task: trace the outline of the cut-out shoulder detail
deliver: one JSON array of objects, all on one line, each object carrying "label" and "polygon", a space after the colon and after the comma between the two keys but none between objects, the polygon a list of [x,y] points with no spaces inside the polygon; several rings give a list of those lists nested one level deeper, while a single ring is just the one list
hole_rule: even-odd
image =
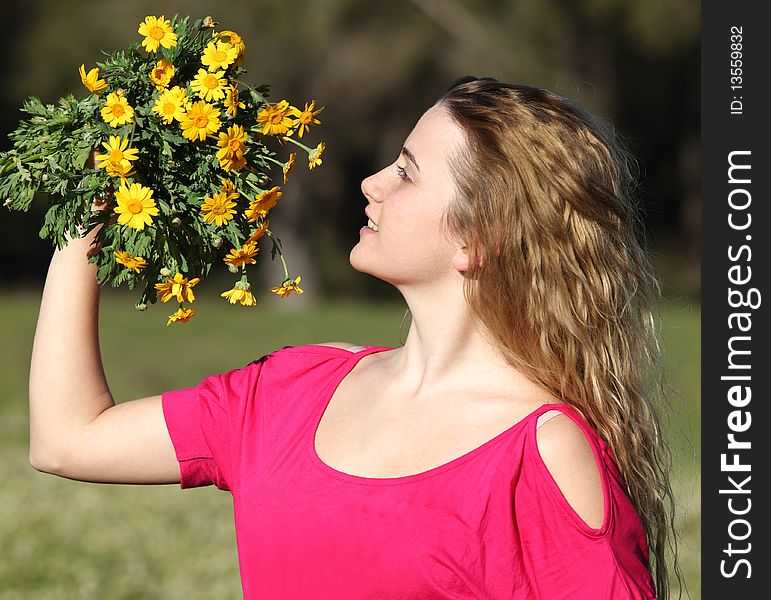
[{"label": "cut-out shoulder detail", "polygon": [[537,429],[552,418],[558,415],[563,414],[561,411],[555,410],[550,410],[540,415],[537,421],[536,428]]},{"label": "cut-out shoulder detail", "polygon": [[313,344],[315,345],[333,347],[347,350],[355,353],[365,348],[365,346],[357,345],[347,342],[326,342],[328,343],[323,343]]},{"label": "cut-out shoulder detail", "polygon": [[538,450],[545,465],[569,505],[588,527],[598,529],[602,527],[607,509],[604,505],[604,496],[603,485],[597,462],[598,458],[581,428],[563,412],[556,417],[552,418],[537,429],[537,440]]}]

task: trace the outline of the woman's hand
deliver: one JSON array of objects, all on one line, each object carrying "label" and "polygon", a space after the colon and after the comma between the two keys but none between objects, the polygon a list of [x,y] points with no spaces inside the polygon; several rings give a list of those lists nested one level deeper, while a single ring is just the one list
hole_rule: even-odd
[{"label": "woman's hand", "polygon": [[[111,183],[105,190],[104,196],[95,196],[92,201],[91,212],[96,213],[110,209],[114,198],[114,187]],[[97,151],[93,149],[86,164],[89,168],[98,168],[99,163],[96,159]],[[83,229],[79,229],[80,237],[85,237],[90,235],[92,240],[98,231],[102,228],[101,223],[87,233]],[[101,243],[92,243],[86,254],[87,258],[90,258],[101,250]],[[109,222],[113,223],[118,219],[118,214],[113,214]]]}]

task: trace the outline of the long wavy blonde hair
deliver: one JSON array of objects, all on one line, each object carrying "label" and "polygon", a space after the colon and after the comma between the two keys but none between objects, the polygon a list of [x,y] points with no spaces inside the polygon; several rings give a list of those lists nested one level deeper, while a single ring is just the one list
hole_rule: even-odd
[{"label": "long wavy blonde hair", "polygon": [[560,399],[576,408],[608,443],[647,533],[651,566],[660,600],[669,599],[668,551],[682,589],[674,527],[674,500],[670,482],[671,452],[660,427],[659,406],[665,400],[662,361],[654,313],[661,290],[652,269],[634,196],[633,162],[609,126],[563,97],[542,89],[471,77],[457,81],[438,102],[466,134],[467,150],[452,158],[457,194],[446,212],[448,229],[467,243],[473,268],[467,274],[463,289],[470,307],[512,365]]}]

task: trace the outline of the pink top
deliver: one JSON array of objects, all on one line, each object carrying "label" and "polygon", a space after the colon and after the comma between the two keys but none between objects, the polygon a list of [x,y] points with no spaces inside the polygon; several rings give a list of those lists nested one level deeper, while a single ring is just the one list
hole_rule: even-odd
[{"label": "pink top", "polygon": [[[333,347],[312,345],[279,349],[241,368],[205,378],[199,385],[162,394],[164,416],[180,464],[181,488],[213,484],[232,493],[243,591],[246,599],[534,599],[649,600],[655,597],[642,524],[625,492],[609,448],[572,407],[561,404],[546,404],[479,447],[440,466],[412,475],[388,478],[370,478],[343,473],[325,464],[314,451],[315,430],[338,384],[363,356],[391,349],[369,345],[357,353]],[[538,453],[535,435],[537,417],[552,408],[563,412],[578,424],[589,438],[600,468],[605,502],[605,519],[600,529],[589,528],[567,503]]]}]

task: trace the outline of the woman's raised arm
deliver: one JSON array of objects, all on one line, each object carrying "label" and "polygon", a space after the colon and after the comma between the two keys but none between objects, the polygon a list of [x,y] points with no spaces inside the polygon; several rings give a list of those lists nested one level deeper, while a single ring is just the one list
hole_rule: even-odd
[{"label": "woman's raised arm", "polygon": [[111,483],[179,483],[179,469],[163,415],[160,395],[115,405],[102,366],[98,334],[99,286],[96,280],[96,266],[87,262],[88,254],[98,227],[81,238],[73,239],[63,248],[54,252],[47,274],[33,346],[29,387],[30,415],[30,462],[38,470],[77,480]]}]

